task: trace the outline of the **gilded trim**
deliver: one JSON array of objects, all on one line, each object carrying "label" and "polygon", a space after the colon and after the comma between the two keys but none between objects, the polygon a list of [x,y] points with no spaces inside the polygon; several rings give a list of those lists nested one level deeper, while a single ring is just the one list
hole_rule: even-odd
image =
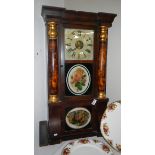
[{"label": "gilded trim", "polygon": [[104,26],[100,26],[101,30],[100,28],[100,41],[102,42],[106,42],[108,38],[108,27]]},{"label": "gilded trim", "polygon": [[50,21],[52,22],[48,22],[48,38],[51,39],[56,39],[57,37],[57,26],[56,22]]}]

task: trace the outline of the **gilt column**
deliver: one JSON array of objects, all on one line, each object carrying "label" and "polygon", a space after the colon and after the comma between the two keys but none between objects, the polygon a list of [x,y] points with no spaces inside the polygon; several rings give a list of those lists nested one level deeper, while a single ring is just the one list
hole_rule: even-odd
[{"label": "gilt column", "polygon": [[58,100],[58,56],[57,39],[57,26],[56,22],[51,21],[49,22],[48,23],[48,99],[49,103],[56,103]]},{"label": "gilt column", "polygon": [[108,31],[108,27],[102,25],[101,27],[100,25],[100,40],[99,49],[100,47],[99,52],[99,59],[98,74],[98,97],[99,99],[103,99],[106,98],[106,69],[107,53],[107,47]]}]

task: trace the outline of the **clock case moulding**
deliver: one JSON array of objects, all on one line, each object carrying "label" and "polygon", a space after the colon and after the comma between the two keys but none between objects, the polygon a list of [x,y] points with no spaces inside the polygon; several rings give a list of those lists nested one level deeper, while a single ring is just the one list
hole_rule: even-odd
[{"label": "clock case moulding", "polygon": [[[48,56],[48,83],[48,121],[39,121],[39,145],[43,146],[61,143],[62,141],[85,137],[92,136],[101,136],[100,127],[100,122],[102,115],[106,108],[109,100],[106,96],[106,62],[107,50],[108,34],[108,30],[111,26],[116,14],[107,13],[101,12],[97,13],[80,11],[68,10],[64,8],[55,7],[49,6],[42,6],[42,12],[41,14],[44,20],[45,24],[46,39]],[[94,53],[93,60],[65,60],[64,33],[64,28],[79,29],[94,30]],[[65,69],[65,65],[76,65],[74,64],[90,65],[92,68],[91,82],[92,81],[90,94],[84,95],[76,95],[66,96],[65,91],[65,84],[66,80]],[[68,112],[74,108],[78,108],[79,107],[86,108],[91,114],[91,120],[88,125],[83,128],[77,129],[73,129],[67,126],[66,121],[66,116]],[[92,105],[92,103],[95,98],[96,103]]]}]

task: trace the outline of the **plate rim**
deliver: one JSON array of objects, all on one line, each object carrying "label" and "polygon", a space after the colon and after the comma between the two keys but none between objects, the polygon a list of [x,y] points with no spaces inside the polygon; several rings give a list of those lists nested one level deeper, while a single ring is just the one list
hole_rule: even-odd
[{"label": "plate rim", "polygon": [[[108,143],[101,141],[103,140],[94,139],[96,138],[91,139],[87,137],[88,138],[84,138],[76,139],[67,143],[63,148],[61,152],[61,155],[65,155],[63,153],[65,152],[63,152],[66,147],[67,149],[67,146],[72,149],[74,147],[76,147],[76,145],[87,145],[88,147],[88,144],[91,145],[93,145],[98,148],[105,152],[106,154],[113,155],[114,152],[113,151],[109,145]],[[110,152],[107,153],[105,150],[101,149],[98,145],[104,145],[104,144],[109,147]],[[88,143],[80,143],[80,140],[87,140],[90,142],[87,144]],[[72,152],[71,152],[67,155],[71,155]],[[72,145],[70,147],[67,145]],[[95,142],[96,141],[98,142]]]},{"label": "plate rim", "polygon": [[[106,113],[108,111],[107,107],[103,114],[100,122],[100,130],[102,135],[104,139],[112,148],[118,152],[122,152],[117,149],[117,148],[110,144],[108,140],[106,140],[108,139],[104,137],[108,137],[103,133],[102,124],[104,123],[102,123],[104,119],[103,117]],[[117,103],[121,105],[121,102],[119,101],[115,101],[108,104],[114,103]],[[107,106],[108,108],[108,105]],[[120,145],[121,145],[121,144],[120,143]]]}]

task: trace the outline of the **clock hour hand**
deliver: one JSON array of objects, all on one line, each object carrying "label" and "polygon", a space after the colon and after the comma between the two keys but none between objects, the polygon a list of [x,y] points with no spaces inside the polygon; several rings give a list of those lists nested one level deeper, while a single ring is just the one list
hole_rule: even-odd
[{"label": "clock hour hand", "polygon": [[64,45],[68,46],[71,46],[71,43],[67,43]]},{"label": "clock hour hand", "polygon": [[67,48],[67,52],[71,52],[75,50],[77,48],[71,49],[73,48],[69,48],[68,50]]}]

